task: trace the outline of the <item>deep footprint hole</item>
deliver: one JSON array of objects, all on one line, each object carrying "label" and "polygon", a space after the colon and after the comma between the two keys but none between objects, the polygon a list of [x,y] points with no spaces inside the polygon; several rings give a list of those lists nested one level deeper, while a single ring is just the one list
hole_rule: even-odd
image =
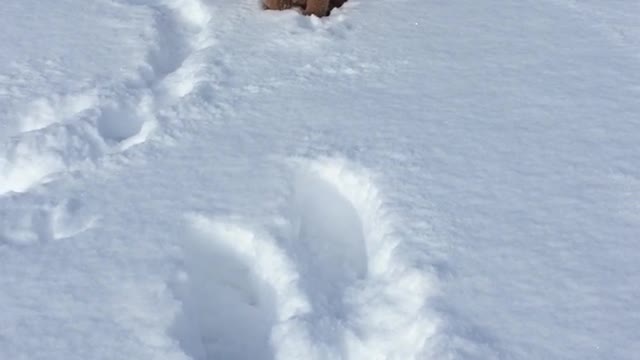
[{"label": "deep footprint hole", "polygon": [[122,108],[116,107],[109,107],[102,110],[101,115],[98,119],[97,127],[100,135],[105,139],[113,141],[119,142],[138,134],[141,130],[144,122],[142,118],[137,114],[135,109]]},{"label": "deep footprint hole", "polygon": [[333,316],[338,316],[346,310],[343,301],[346,290],[357,280],[366,277],[368,264],[366,242],[360,215],[351,202],[341,194],[335,186],[316,174],[301,172],[297,176],[292,207],[292,217],[295,231],[289,247],[294,254],[303,277],[301,285],[310,296],[315,308],[331,312]]},{"label": "deep footprint hole", "polygon": [[185,257],[185,277],[173,285],[174,291],[182,303],[182,313],[176,319],[172,332],[184,351],[194,360],[234,359],[257,359],[272,360],[273,356],[270,341],[270,333],[277,317],[274,290],[256,274],[250,259],[229,245],[238,242],[243,243],[254,235],[240,228],[232,227],[225,230],[225,225],[207,220],[196,220],[183,245]]}]

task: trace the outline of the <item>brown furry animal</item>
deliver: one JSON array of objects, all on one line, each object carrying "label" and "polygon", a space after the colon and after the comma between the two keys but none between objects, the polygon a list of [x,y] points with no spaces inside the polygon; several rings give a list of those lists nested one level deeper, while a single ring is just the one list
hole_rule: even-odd
[{"label": "brown furry animal", "polygon": [[282,10],[289,9],[293,7],[303,7],[305,15],[315,15],[319,17],[326,16],[329,14],[330,10],[336,7],[340,7],[347,0],[263,0],[264,8],[272,10]]}]

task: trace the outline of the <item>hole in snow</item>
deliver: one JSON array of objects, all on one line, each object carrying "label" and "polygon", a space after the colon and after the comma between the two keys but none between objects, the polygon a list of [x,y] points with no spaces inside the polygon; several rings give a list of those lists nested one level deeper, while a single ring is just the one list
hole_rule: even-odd
[{"label": "hole in snow", "polygon": [[368,259],[364,233],[360,215],[351,202],[341,194],[336,187],[317,174],[303,170],[298,174],[295,185],[295,193],[292,205],[293,235],[289,245],[302,275],[302,287],[310,296],[315,309],[329,311],[331,316],[340,318],[346,310],[342,302],[347,288],[357,280],[366,276]]},{"label": "hole in snow", "polygon": [[174,325],[174,333],[185,352],[195,360],[233,359],[274,359],[270,341],[270,333],[277,315],[275,309],[273,289],[256,272],[251,249],[256,240],[253,233],[241,227],[208,219],[202,216],[195,215],[189,218],[193,229],[184,244],[185,264],[185,272],[177,282],[175,290],[183,304],[183,312]]},{"label": "hole in snow", "polygon": [[102,113],[98,120],[98,130],[101,136],[106,139],[118,142],[126,139],[135,135],[141,131],[143,123],[142,118],[138,115],[134,109],[121,108],[117,107],[110,107],[102,110]]}]

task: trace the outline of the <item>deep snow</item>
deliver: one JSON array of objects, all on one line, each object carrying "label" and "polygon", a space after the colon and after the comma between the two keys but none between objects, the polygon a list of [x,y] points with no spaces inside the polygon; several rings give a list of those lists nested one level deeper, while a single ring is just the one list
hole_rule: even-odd
[{"label": "deep snow", "polygon": [[0,359],[635,359],[640,352],[640,241],[640,101],[640,3],[633,0],[600,1],[590,0],[499,1],[351,0],[327,19],[303,17],[294,11],[264,12],[255,0],[61,0],[49,3],[33,0],[5,0],[0,8]]}]

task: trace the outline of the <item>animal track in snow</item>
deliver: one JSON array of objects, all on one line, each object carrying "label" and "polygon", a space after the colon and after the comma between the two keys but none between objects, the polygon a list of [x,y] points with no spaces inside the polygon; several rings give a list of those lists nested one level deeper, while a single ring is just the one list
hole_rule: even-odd
[{"label": "animal track in snow", "polygon": [[148,64],[151,70],[149,82],[150,86],[160,103],[172,102],[172,98],[179,98],[185,96],[193,90],[199,80],[197,75],[199,68],[203,66],[201,59],[194,57],[199,51],[209,47],[215,43],[215,39],[208,30],[207,26],[211,18],[211,14],[206,5],[199,0],[171,0],[158,3],[146,1],[142,4],[154,8],[154,24],[156,31],[155,45],[148,55]]},{"label": "animal track in snow", "polygon": [[74,198],[63,200],[50,210],[48,218],[50,227],[50,232],[51,238],[56,240],[70,238],[87,230],[93,227],[98,218],[90,214],[86,208],[83,202]]},{"label": "animal track in snow", "polygon": [[73,237],[92,228],[97,220],[96,216],[92,215],[86,208],[83,202],[75,198],[70,198],[53,204],[20,206],[16,204],[8,204],[9,206],[0,210],[0,241],[16,245],[26,245],[41,242],[60,240]]},{"label": "animal track in snow", "polygon": [[183,313],[175,324],[174,333],[185,351],[196,360],[229,359],[271,359],[273,355],[270,338],[273,327],[282,327],[287,321],[308,309],[307,303],[292,285],[296,280],[288,260],[272,242],[228,220],[210,219],[201,215],[188,215],[190,234],[183,246],[186,272],[180,276],[175,286],[177,295],[183,304]]},{"label": "animal track in snow", "polygon": [[152,97],[148,95],[143,95],[141,99],[134,103],[128,103],[124,100],[103,106],[100,110],[96,125],[98,134],[101,141],[111,147],[112,151],[121,151],[145,141],[157,125],[157,120],[153,108],[155,104]]},{"label": "animal track in snow", "polygon": [[295,161],[297,172],[290,209],[291,237],[282,243],[299,268],[301,286],[306,292],[313,307],[309,320],[317,341],[324,342],[332,351],[317,358],[363,359],[368,358],[401,359],[416,359],[429,355],[427,345],[434,340],[439,318],[427,309],[426,302],[436,291],[434,277],[415,268],[396,251],[402,240],[394,236],[394,227],[402,225],[400,220],[388,213],[372,175],[355,164],[340,158],[326,158],[317,160],[302,159]]}]

